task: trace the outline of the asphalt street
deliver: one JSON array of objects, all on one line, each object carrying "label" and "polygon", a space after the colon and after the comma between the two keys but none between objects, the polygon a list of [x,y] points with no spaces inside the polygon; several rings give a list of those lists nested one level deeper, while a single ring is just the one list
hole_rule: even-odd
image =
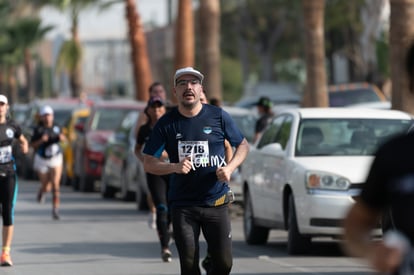
[{"label": "asphalt street", "polygon": [[[62,187],[61,221],[52,221],[51,210],[51,194],[48,195],[44,204],[39,204],[36,200],[36,194],[39,184],[34,181],[21,181],[15,216],[15,232],[12,250],[13,267],[0,267],[0,274],[11,275],[92,275],[124,275],[179,274],[179,265],[174,242],[171,246],[174,260],[170,263],[162,262],[156,232],[148,227],[147,221],[148,213],[136,211],[134,203],[126,203],[119,200],[103,200],[98,193],[73,192],[67,185]],[[315,250],[312,255],[300,257],[292,257],[286,254],[286,233],[279,231],[272,231],[268,244],[264,246],[249,246],[243,241],[241,209],[232,205],[233,246],[234,262],[232,274],[247,275],[288,274],[292,275],[305,274],[338,275],[361,274],[373,274],[361,261],[344,256],[337,243],[330,241],[315,242]],[[201,256],[205,255],[206,245],[201,237]]]}]

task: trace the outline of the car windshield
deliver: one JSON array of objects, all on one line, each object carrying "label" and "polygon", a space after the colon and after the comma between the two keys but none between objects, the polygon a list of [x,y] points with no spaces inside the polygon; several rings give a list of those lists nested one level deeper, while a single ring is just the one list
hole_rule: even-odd
[{"label": "car windshield", "polygon": [[90,128],[92,130],[112,130],[117,128],[120,124],[125,115],[131,111],[130,109],[122,109],[107,108],[103,109],[97,109],[93,117]]},{"label": "car windshield", "polygon": [[66,125],[66,122],[70,119],[73,109],[55,109],[54,112],[53,117],[54,115],[54,123],[62,127]]},{"label": "car windshield", "polygon": [[299,128],[296,143],[296,156],[328,156],[335,155],[350,156],[373,155],[378,146],[397,134],[407,132],[411,124],[411,120],[383,119],[303,119]]},{"label": "car windshield", "polygon": [[349,90],[341,91],[329,92],[329,103],[330,107],[339,107],[346,106],[354,104],[370,102],[380,102],[381,100],[374,90],[366,88],[360,88],[362,89]]}]

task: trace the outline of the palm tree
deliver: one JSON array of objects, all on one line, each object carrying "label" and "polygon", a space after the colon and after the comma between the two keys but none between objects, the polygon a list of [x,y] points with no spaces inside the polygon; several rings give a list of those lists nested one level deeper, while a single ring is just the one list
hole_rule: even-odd
[{"label": "palm tree", "polygon": [[47,2],[61,10],[68,10],[70,14],[71,24],[71,39],[65,42],[59,53],[58,61],[59,65],[58,66],[59,70],[65,69],[69,73],[71,92],[73,97],[79,97],[82,89],[82,66],[81,68],[82,60],[82,47],[79,36],[78,27],[79,16],[82,11],[99,3],[101,0],[49,0]]},{"label": "palm tree", "polygon": [[200,46],[201,69],[205,75],[207,75],[206,79],[203,84],[207,91],[208,97],[222,100],[222,83],[220,63],[220,0],[201,0],[199,12],[200,40],[201,48]]},{"label": "palm tree", "polygon": [[150,64],[148,56],[146,40],[145,34],[143,29],[139,15],[136,8],[135,1],[133,0],[125,0],[126,10],[126,16],[128,24],[129,30],[129,39],[131,47],[131,51],[133,67],[133,71],[135,86],[135,99],[144,101],[148,100],[149,95],[147,91],[152,82],[152,76]]},{"label": "palm tree", "polygon": [[390,0],[391,13],[390,16],[390,56],[391,70],[392,92],[392,108],[405,111],[414,114],[414,97],[409,91],[409,77],[414,77],[406,75],[405,70],[405,62],[407,50],[410,44],[414,42],[413,38],[414,36],[414,1],[410,0]]},{"label": "palm tree", "polygon": [[327,87],[327,80],[325,62],[324,30],[324,10],[325,0],[302,0],[305,32],[305,39],[306,67],[307,71],[306,84],[304,95],[303,106],[308,107],[325,107],[329,106],[328,102]]},{"label": "palm tree", "polygon": [[17,97],[18,90],[16,76],[16,69],[19,64],[21,64],[22,58],[22,49],[17,46],[16,41],[14,41],[12,37],[10,37],[8,33],[3,33],[2,38],[0,44],[0,61],[1,87],[4,92],[10,100],[10,104],[17,102],[18,95]]},{"label": "palm tree", "polygon": [[29,101],[33,100],[35,96],[34,92],[33,81],[32,56],[31,48],[43,39],[46,33],[54,27],[50,26],[42,27],[40,18],[32,17],[27,17],[17,20],[12,26],[8,28],[9,35],[13,38],[15,46],[22,49],[24,63],[24,67],[26,82],[26,89],[27,98]]}]

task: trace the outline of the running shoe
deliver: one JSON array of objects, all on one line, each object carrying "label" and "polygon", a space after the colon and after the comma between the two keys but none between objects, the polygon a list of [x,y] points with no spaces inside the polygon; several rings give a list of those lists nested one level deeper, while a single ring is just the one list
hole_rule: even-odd
[{"label": "running shoe", "polygon": [[163,250],[161,254],[162,260],[165,262],[171,262],[172,260],[172,254],[170,250],[166,249],[167,250]]},{"label": "running shoe", "polygon": [[13,264],[9,253],[5,252],[4,251],[1,255],[0,262],[2,267],[3,266],[12,266]]},{"label": "running shoe", "polygon": [[52,212],[52,216],[54,220],[59,220],[60,218],[59,214],[57,209],[53,209]]}]

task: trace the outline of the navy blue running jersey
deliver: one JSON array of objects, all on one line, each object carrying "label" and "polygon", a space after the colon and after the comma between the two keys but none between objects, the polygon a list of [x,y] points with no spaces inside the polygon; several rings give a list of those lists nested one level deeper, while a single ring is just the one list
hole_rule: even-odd
[{"label": "navy blue running jersey", "polygon": [[227,112],[218,107],[206,104],[203,104],[202,110],[196,116],[189,118],[184,116],[179,113],[178,108],[174,108],[169,112],[159,119],[152,132],[149,140],[145,145],[143,153],[159,158],[164,149],[168,154],[171,163],[178,163],[184,158],[190,158],[192,165],[191,171],[187,174],[174,174],[170,176],[169,194],[168,198],[172,206],[209,206],[210,202],[215,200],[227,193],[229,189],[228,184],[223,182],[219,182],[216,175],[216,169],[226,165],[225,158],[225,148],[224,143],[227,139],[233,147],[237,147],[245,139]]}]

